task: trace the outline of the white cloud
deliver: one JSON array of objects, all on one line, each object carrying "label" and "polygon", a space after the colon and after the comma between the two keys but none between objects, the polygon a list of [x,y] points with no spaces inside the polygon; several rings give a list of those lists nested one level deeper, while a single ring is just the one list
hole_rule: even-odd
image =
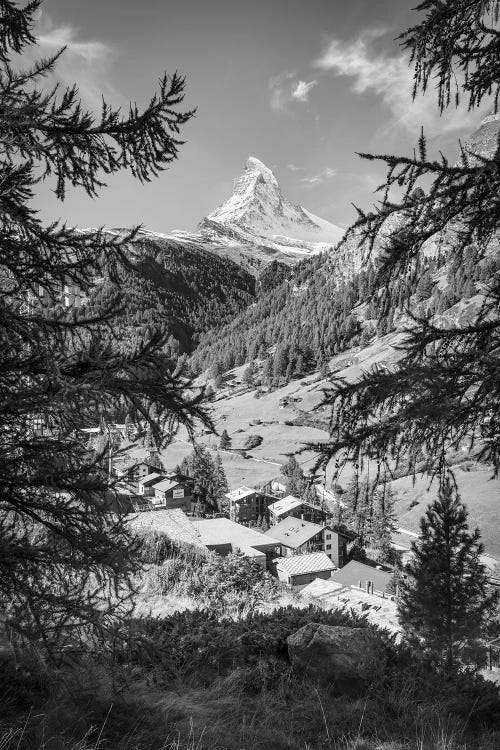
[{"label": "white cloud", "polygon": [[331,179],[337,174],[336,170],[330,167],[326,167],[318,173],[314,175],[302,178],[300,181],[304,186],[311,188],[318,186],[326,181]]},{"label": "white cloud", "polygon": [[283,71],[283,72],[271,78],[268,85],[271,95],[270,101],[271,107],[274,111],[285,111],[290,103],[297,102],[308,103],[310,90],[317,85],[317,81],[313,80],[308,82],[298,79],[296,71]]},{"label": "white cloud", "polygon": [[292,163],[291,163],[287,165],[289,170],[293,172],[303,171],[304,169],[304,167],[300,167]]},{"label": "white cloud", "polygon": [[32,46],[23,51],[21,62],[23,66],[41,57],[51,57],[64,47],[66,48],[56,64],[53,77],[66,87],[76,84],[84,105],[98,111],[102,108],[102,94],[115,105],[122,105],[125,101],[112,86],[109,80],[109,65],[113,52],[111,46],[101,41],[80,39],[76,29],[68,25],[55,25],[46,12],[40,14],[35,32],[39,46]]},{"label": "white cloud", "polygon": [[295,88],[292,92],[291,96],[296,100],[302,102],[307,102],[309,98],[309,94],[310,90],[316,86],[318,81],[314,80],[307,82],[300,80]]},{"label": "white cloud", "polygon": [[[375,50],[374,41],[385,34],[388,30],[378,28],[365,31],[356,40],[349,42],[333,39],[315,65],[319,69],[332,72],[337,76],[347,76],[353,78],[352,91],[361,95],[371,91],[380,96],[392,114],[391,126],[399,123],[413,133],[418,132],[421,126],[430,131],[438,129],[441,133],[453,130],[474,127],[478,123],[481,113],[458,110],[451,108],[440,116],[435,95],[431,90],[424,96],[420,95],[412,102],[413,68],[408,65],[408,59],[403,53],[395,54]],[[485,112],[490,108],[485,104]]]}]

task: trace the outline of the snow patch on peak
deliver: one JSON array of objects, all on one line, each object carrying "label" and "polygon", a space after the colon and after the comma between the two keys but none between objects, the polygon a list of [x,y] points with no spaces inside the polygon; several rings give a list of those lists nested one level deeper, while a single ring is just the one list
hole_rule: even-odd
[{"label": "snow patch on peak", "polygon": [[221,231],[229,232],[233,235],[244,233],[248,242],[258,245],[270,245],[278,249],[284,246],[292,247],[295,252],[310,254],[323,251],[338,242],[344,234],[342,229],[310,213],[301,207],[293,205],[283,196],[277,180],[271,169],[256,157],[250,156],[246,161],[244,171],[235,181],[232,195],[220,206],[202,221],[199,228],[205,233],[215,233],[220,237]]},{"label": "snow patch on peak", "polygon": [[252,171],[256,171],[267,177],[271,177],[275,183],[277,181],[271,169],[267,167],[264,163],[257,158],[249,155],[245,165],[245,170]]}]

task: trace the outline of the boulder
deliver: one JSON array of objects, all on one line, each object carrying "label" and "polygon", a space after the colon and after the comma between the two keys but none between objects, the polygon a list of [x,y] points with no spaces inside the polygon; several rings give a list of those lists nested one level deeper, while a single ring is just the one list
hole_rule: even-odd
[{"label": "boulder", "polygon": [[366,628],[358,628],[339,626],[332,626],[311,622],[287,638],[289,656],[294,667],[303,670],[323,683],[334,684],[339,690],[360,687],[373,680],[383,671],[386,661],[385,649],[377,634]]}]

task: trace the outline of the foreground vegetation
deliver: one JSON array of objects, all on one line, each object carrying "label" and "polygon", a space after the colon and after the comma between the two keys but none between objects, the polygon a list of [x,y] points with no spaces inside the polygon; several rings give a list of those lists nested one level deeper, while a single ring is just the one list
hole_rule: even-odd
[{"label": "foreground vegetation", "polygon": [[[282,607],[282,593],[276,583],[253,562],[237,554],[224,558],[175,545],[159,534],[144,538],[142,549],[148,571],[144,583],[165,601],[165,615],[159,619],[144,615],[128,621],[120,639],[103,642],[91,653],[69,654],[57,665],[47,664],[35,650],[2,657],[3,684],[0,703],[0,749],[5,750],[103,750],[108,747],[118,750],[286,750],[425,750],[494,750],[500,744],[500,704],[495,686],[465,672],[443,681],[430,665],[352,612],[328,611],[304,600]],[[365,688],[341,692],[293,668],[288,656],[286,637],[311,621],[332,625],[370,627],[378,633],[388,660],[379,677]],[[184,610],[167,613],[168,605],[183,595]]]}]

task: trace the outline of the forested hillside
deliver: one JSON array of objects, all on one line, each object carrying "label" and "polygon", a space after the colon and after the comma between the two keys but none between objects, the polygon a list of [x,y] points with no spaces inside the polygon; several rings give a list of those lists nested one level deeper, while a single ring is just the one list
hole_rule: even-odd
[{"label": "forested hillside", "polygon": [[375,264],[369,261],[364,269],[348,278],[340,276],[335,253],[325,254],[304,261],[291,271],[289,277],[279,280],[276,287],[262,292],[256,303],[242,311],[230,322],[220,325],[201,335],[199,345],[190,360],[192,369],[198,373],[210,368],[214,375],[258,358],[265,359],[264,373],[265,379],[299,377],[314,368],[320,368],[327,359],[354,346],[367,344],[378,335],[382,335],[409,323],[408,310],[417,315],[441,314],[449,310],[454,317],[461,314],[460,302],[474,297],[500,266],[499,258],[492,255],[478,263],[475,251],[471,245],[462,260],[447,264],[444,249],[422,260],[417,272],[391,282],[389,287],[377,286]]},{"label": "forested hillside", "polygon": [[[253,301],[255,292],[255,277],[228,258],[221,257],[199,248],[195,249],[158,238],[140,238],[133,244],[134,266],[122,275],[120,303],[123,309],[123,334],[129,346],[155,329],[162,328],[168,332],[167,354],[174,356],[192,351],[196,345],[199,335],[222,321],[228,321]],[[96,286],[89,302],[92,307],[99,309],[111,291],[111,285],[109,281]]]}]

